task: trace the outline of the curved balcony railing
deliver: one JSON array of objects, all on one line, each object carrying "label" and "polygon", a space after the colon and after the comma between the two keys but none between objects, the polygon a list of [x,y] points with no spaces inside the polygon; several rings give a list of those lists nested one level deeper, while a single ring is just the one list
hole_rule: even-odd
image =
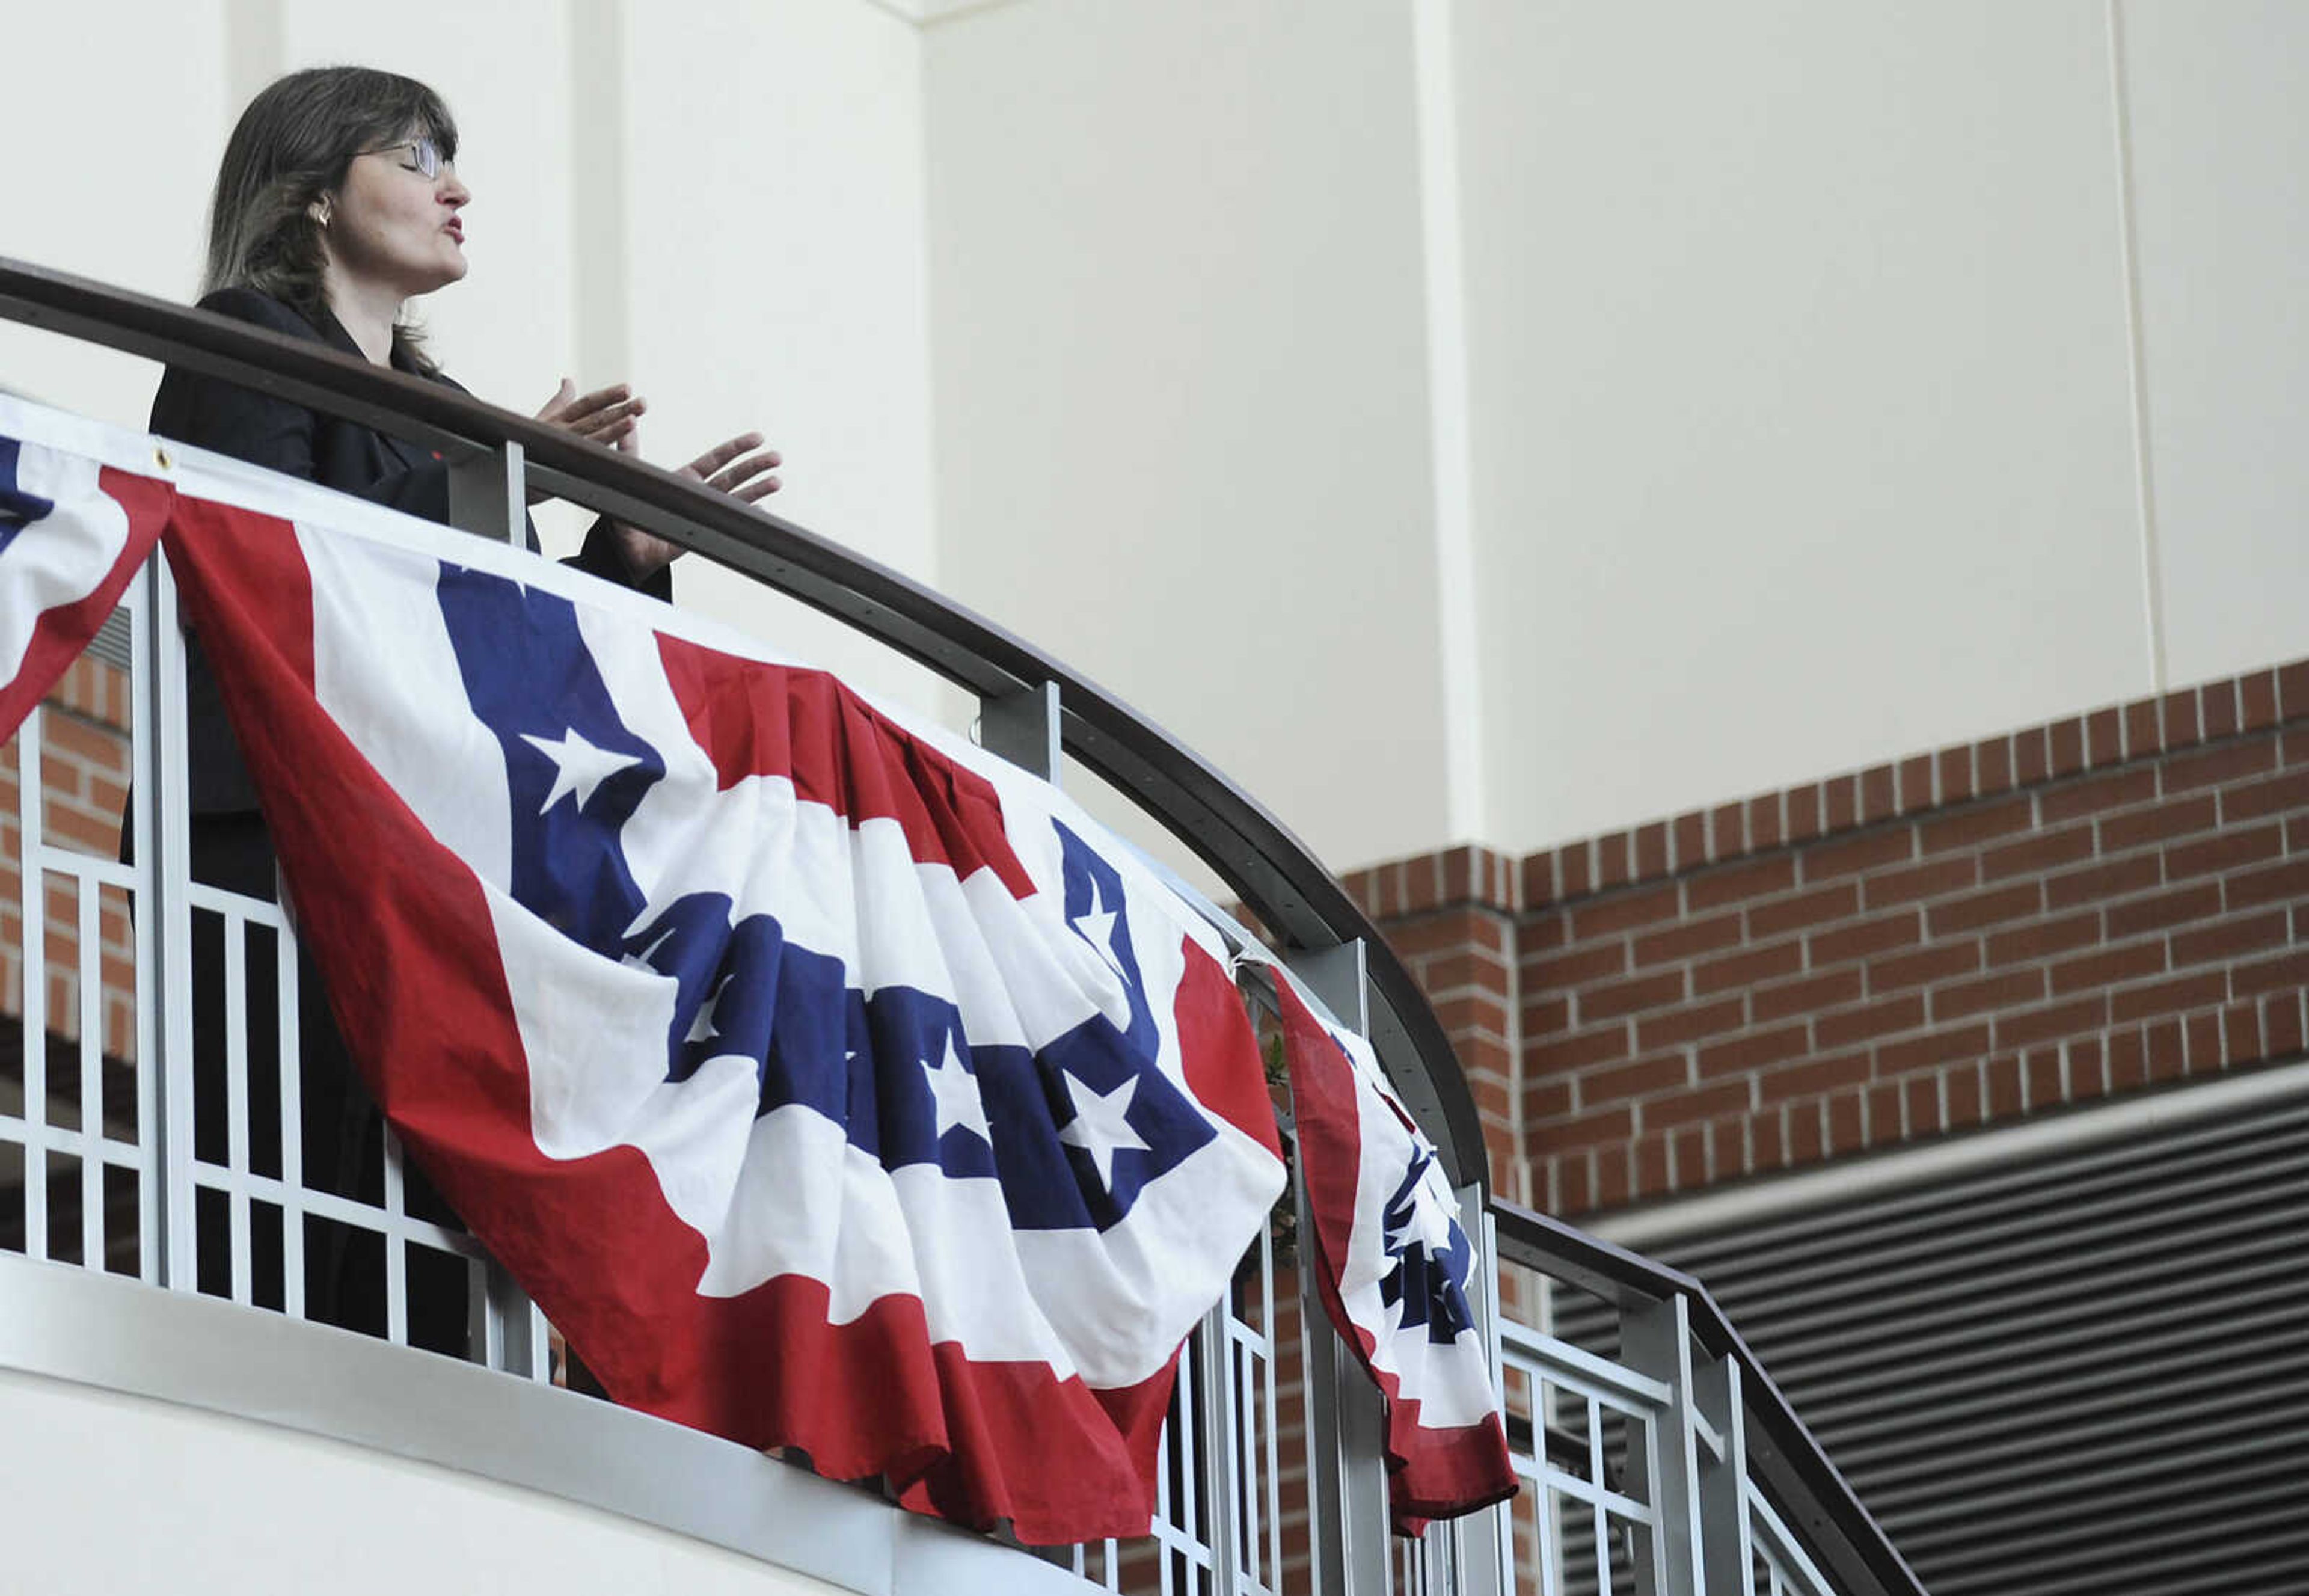
[{"label": "curved balcony railing", "polygon": [[[1071,1572],[1115,1592],[1558,1592],[1923,1596],[1913,1577],[1696,1281],[1486,1196],[1486,1156],[1472,1099],[1443,1032],[1407,971],[1318,860],[1273,816],[1162,730],[1029,644],[911,579],[776,516],[467,395],[226,318],[0,258],[0,317],[262,389],[439,450],[451,464],[453,520],[468,532],[514,536],[529,487],[633,524],[815,606],[977,695],[987,746],[1053,779],[1068,755],[1113,785],[1206,863],[1259,919],[1333,1013],[1370,1036],[1384,1068],[1452,1171],[1474,1236],[1498,1229],[1488,1301],[1527,1485],[1525,1502],[1389,1542],[1375,1396],[1321,1325],[1270,1235],[1189,1343],[1163,1448],[1161,1506],[1151,1542],[1075,1548]],[[82,1268],[0,1271],[0,1365],[251,1415],[489,1474],[674,1528],[860,1591],[1073,1583],[1065,1567],[894,1514],[869,1497],[705,1436],[558,1392],[550,1327],[454,1222],[410,1211],[388,1135],[384,1190],[371,1201],[305,1189],[295,1172],[295,966],[290,929],[277,906],[117,862],[108,848],[49,835],[37,716],[16,750],[24,1045],[15,1113],[0,1081],[0,1148],[23,1158],[23,1252]],[[222,949],[229,971],[275,970],[272,1057],[253,1038],[268,1028],[236,1007],[224,1132],[196,1146],[188,1064],[171,1057],[156,983],[138,980],[129,1069],[103,1047],[101,945],[134,904],[136,968],[162,968],[151,911],[173,895]],[[293,1245],[276,1262],[279,1300],[257,1303],[256,1215],[358,1229],[385,1249],[396,1305],[411,1256],[469,1273],[474,1368],[425,1362],[363,1339],[305,1332]],[[151,793],[181,754],[182,652],[165,569],[144,576],[100,644],[125,672],[140,778],[132,825],[152,836]],[[1624,1311],[1617,1364],[1519,1323],[1552,1290],[1586,1291]],[[857,1562],[857,1539],[824,1526],[869,1510],[884,1514],[885,1559]],[[43,925],[79,972],[55,993],[39,975]],[[191,1235],[205,1204],[221,1242],[196,1262]],[[1183,886],[1179,889],[1238,943],[1242,927]],[[290,1346],[309,1378],[284,1391],[276,1377]]]},{"label": "curved balcony railing", "polygon": [[1478,1115],[1444,1033],[1409,974],[1337,882],[1280,820],[1170,734],[1111,694],[990,620],[901,574],[776,516],[461,392],[225,317],[0,257],[0,317],[257,388],[439,450],[453,462],[452,518],[463,529],[504,534],[523,499],[514,479],[651,532],[823,611],[976,695],[999,727],[997,750],[1042,762],[1033,731],[1054,694],[1057,747],[1111,785],[1204,860],[1286,949],[1320,950],[1362,942],[1371,992],[1371,1038],[1399,1093],[1449,1164],[1455,1184],[1489,1187]]},{"label": "curved balcony railing", "polygon": [[1503,1394],[1525,1443],[1517,1460],[1533,1500],[1518,1545],[1551,1570],[1581,1569],[1566,1588],[1611,1591],[1615,1566],[1649,1588],[1800,1596],[1924,1596],[1920,1584],[1704,1286],[1693,1278],[1519,1206],[1496,1200],[1490,1205],[1503,1292],[1534,1321],[1604,1316],[1616,1332],[1616,1359],[1520,1323],[1502,1325]]}]

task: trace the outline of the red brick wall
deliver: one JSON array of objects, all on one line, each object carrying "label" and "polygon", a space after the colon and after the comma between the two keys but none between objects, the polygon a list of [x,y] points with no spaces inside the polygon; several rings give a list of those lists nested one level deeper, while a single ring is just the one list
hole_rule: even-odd
[{"label": "red brick wall", "polygon": [[1515,1010],[1518,879],[1513,860],[1484,848],[1461,847],[1381,866],[1345,878],[1349,889],[1384,930],[1437,1011],[1466,1073],[1478,1108],[1494,1171],[1509,1167],[1519,1153],[1518,1026]]},{"label": "red brick wall", "polygon": [[1429,990],[1462,1053],[1490,1139],[1494,1182],[1504,1193],[1571,1215],[2046,1111],[2162,1083],[2296,1058],[2303,1054],[2309,934],[2309,661],[1944,750],[1549,850],[1516,863],[1469,848],[1359,872],[1347,881]]},{"label": "red brick wall", "polygon": [[[119,828],[129,789],[129,683],[125,671],[85,655],[70,666],[46,699],[42,723],[43,830],[50,845],[109,860],[117,857]],[[0,761],[0,1015],[22,1017],[24,972],[16,743],[11,742]],[[134,1059],[133,935],[125,892],[108,887],[99,893],[104,1054],[123,1061]],[[49,1034],[68,1039],[79,1037],[78,911],[72,895],[51,875],[45,895],[43,946]]]}]

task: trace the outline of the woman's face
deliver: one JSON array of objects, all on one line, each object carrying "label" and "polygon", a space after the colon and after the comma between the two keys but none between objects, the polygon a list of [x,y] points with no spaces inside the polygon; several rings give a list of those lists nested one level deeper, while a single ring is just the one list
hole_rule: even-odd
[{"label": "woman's face", "polygon": [[424,166],[434,163],[430,143],[413,138],[358,155],[350,161],[344,182],[333,199],[324,235],[333,265],[349,279],[390,290],[403,298],[424,294],[462,279],[467,272],[460,211],[471,198],[449,163],[438,163],[434,176],[426,176]]}]

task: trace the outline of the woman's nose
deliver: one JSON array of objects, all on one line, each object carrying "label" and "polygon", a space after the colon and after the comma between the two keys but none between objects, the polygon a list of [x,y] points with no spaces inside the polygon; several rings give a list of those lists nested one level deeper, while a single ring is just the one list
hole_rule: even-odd
[{"label": "woman's nose", "polygon": [[453,168],[445,167],[437,196],[440,203],[454,207],[461,207],[470,203],[471,197],[471,193],[456,175]]}]

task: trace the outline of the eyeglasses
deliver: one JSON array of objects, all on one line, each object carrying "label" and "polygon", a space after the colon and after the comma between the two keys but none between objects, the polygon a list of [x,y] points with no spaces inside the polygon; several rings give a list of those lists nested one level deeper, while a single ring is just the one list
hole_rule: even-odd
[{"label": "eyeglasses", "polygon": [[414,170],[428,180],[436,179],[445,166],[454,169],[454,160],[445,160],[434,140],[428,137],[419,137],[355,152],[357,155],[390,154],[402,151],[410,152],[411,160],[402,163],[406,169]]}]

